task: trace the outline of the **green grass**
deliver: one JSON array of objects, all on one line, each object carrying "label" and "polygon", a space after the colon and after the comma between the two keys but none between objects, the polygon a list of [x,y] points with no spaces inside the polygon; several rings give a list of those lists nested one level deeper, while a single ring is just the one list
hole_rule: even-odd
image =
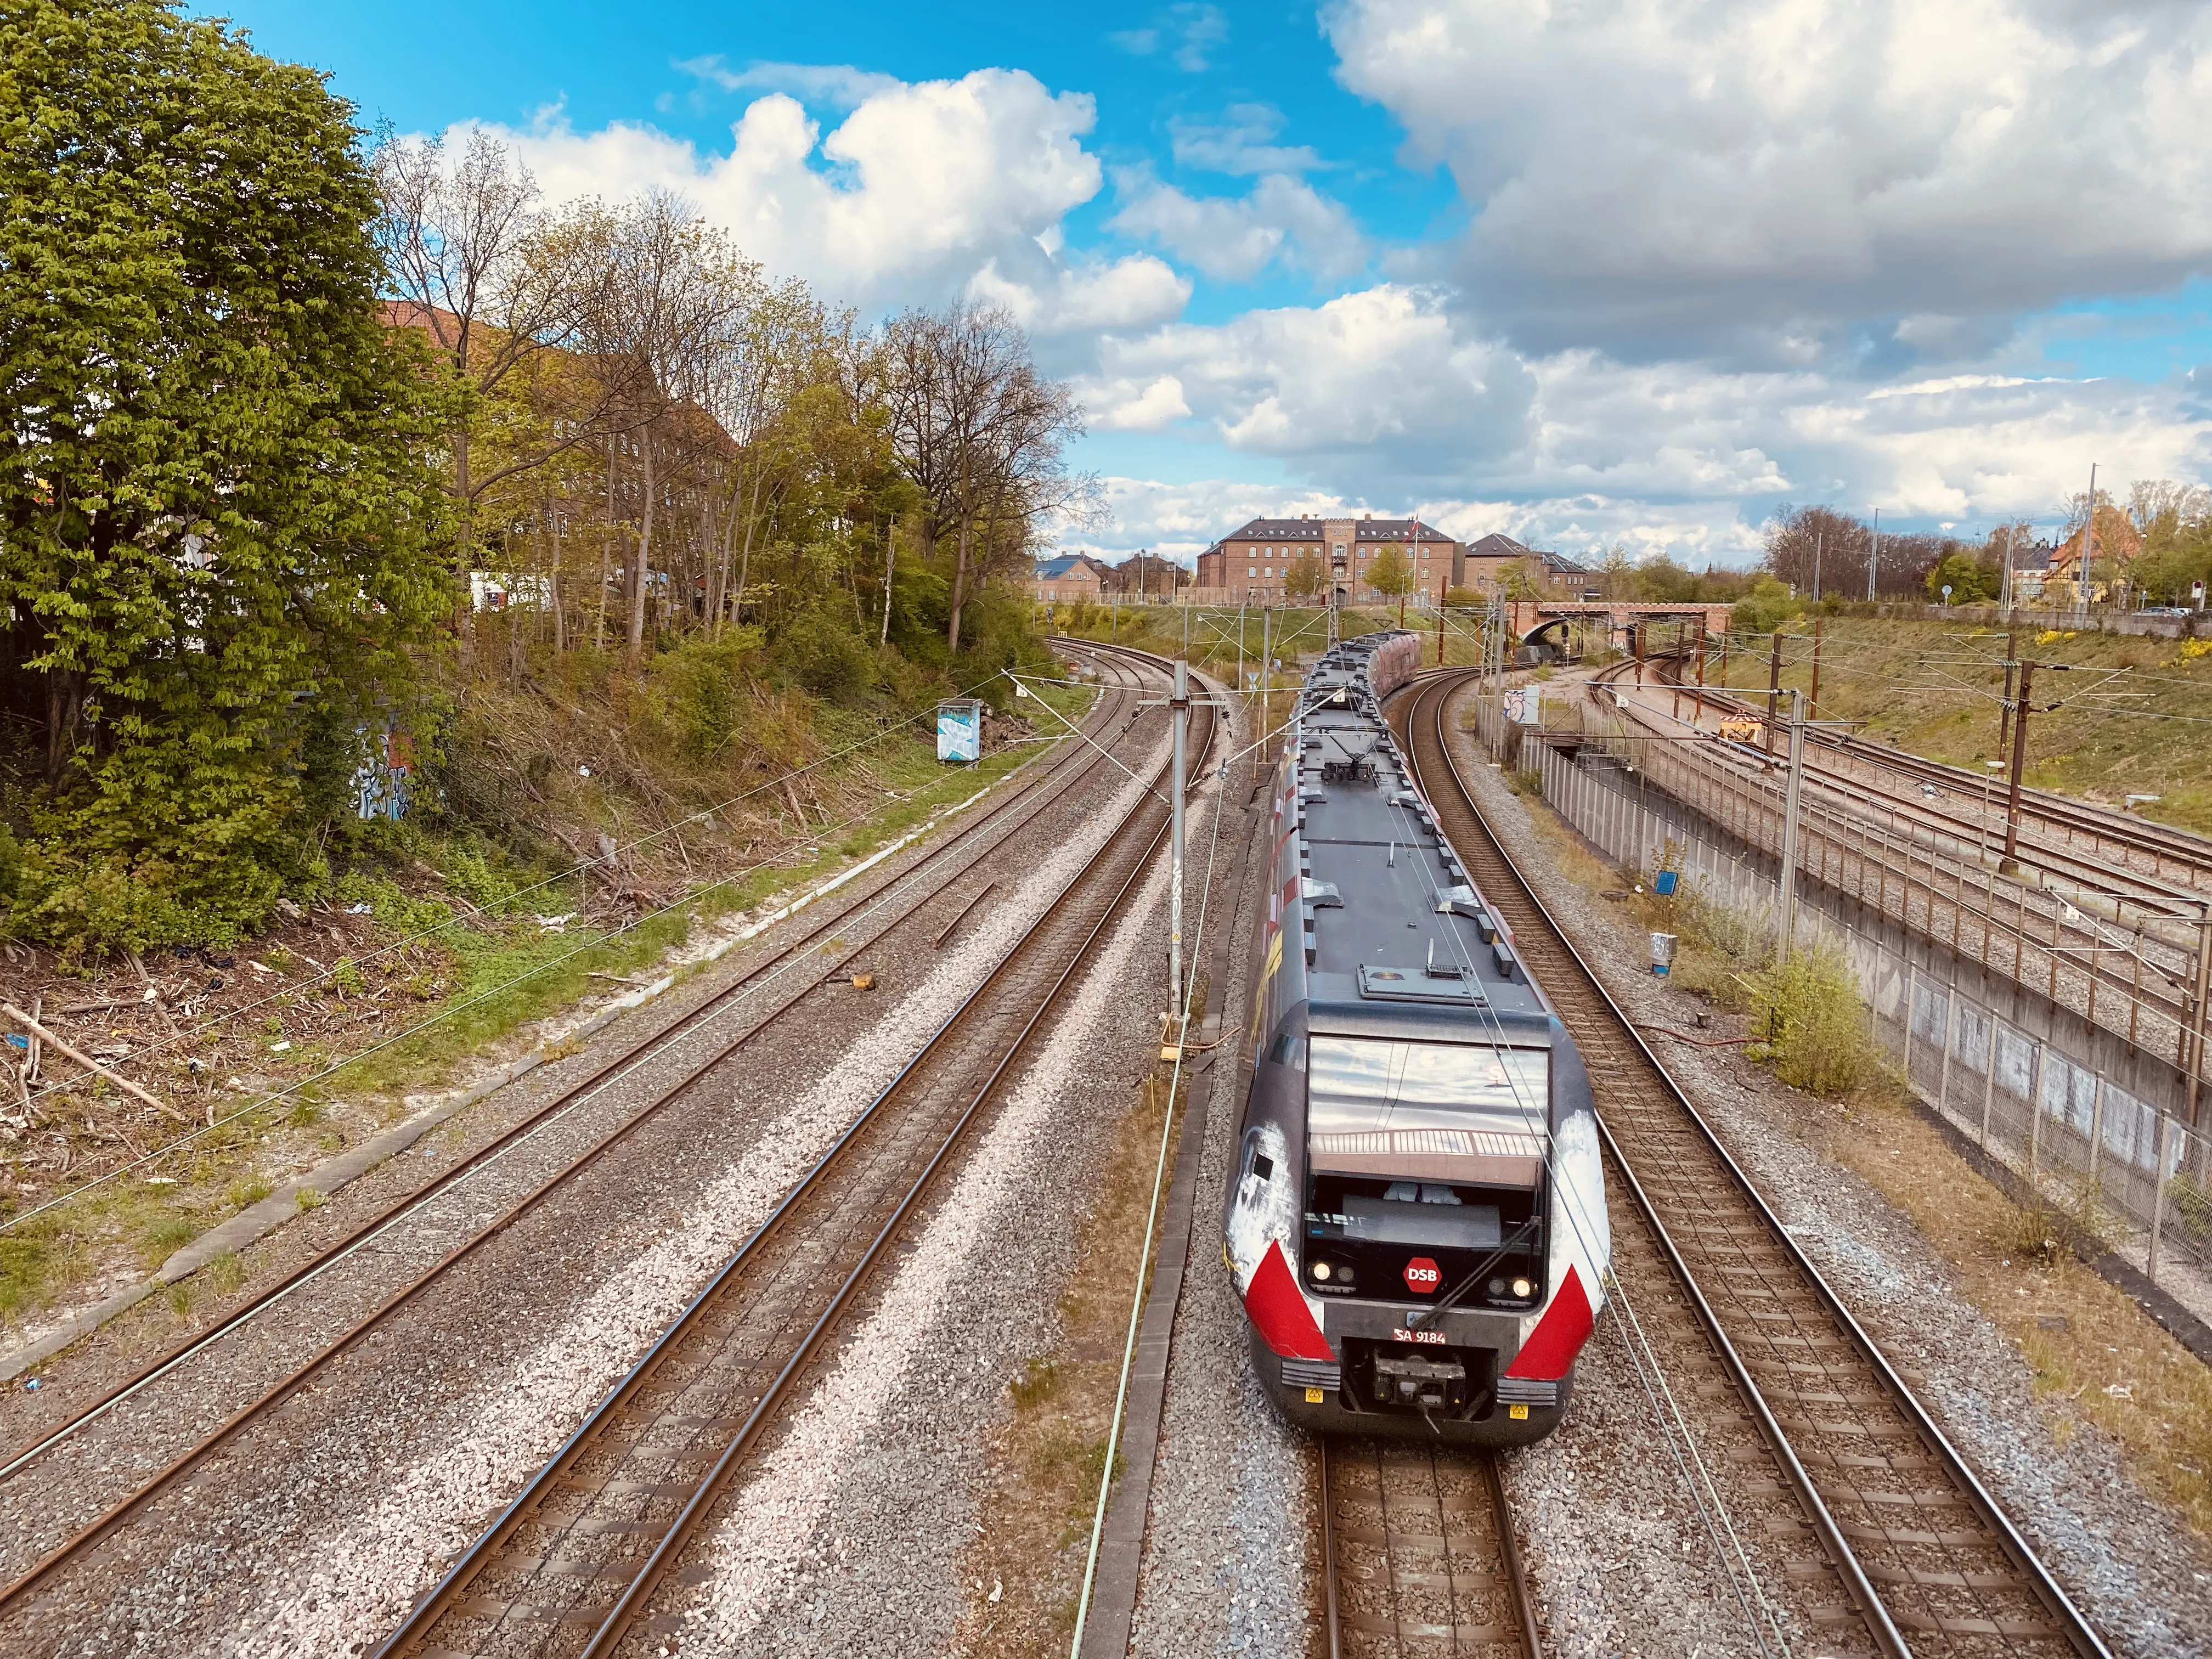
[{"label": "green grass", "polygon": [[[2161,797],[2137,808],[2142,817],[2212,834],[2212,652],[2204,641],[2021,629],[2017,639],[2021,655],[2038,661],[2028,737],[2027,779],[2031,785],[2118,806],[2131,792]],[[1999,746],[2004,631],[1962,617],[1955,623],[1838,616],[1824,618],[1819,714],[1823,719],[1864,721],[1864,736],[1978,773],[1987,761],[2009,759]],[[1765,692],[1768,678],[1768,656],[1764,650],[1731,653],[1726,683],[1741,692]],[[1785,645],[1784,686],[1810,689],[1810,623],[1801,623]],[[1721,684],[1717,652],[1708,662],[1708,683]]]}]

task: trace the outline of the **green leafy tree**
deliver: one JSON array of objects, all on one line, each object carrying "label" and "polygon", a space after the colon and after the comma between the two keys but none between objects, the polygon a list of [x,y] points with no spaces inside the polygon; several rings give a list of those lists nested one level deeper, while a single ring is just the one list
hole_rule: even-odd
[{"label": "green leafy tree", "polygon": [[1788,585],[1769,574],[1758,574],[1747,592],[1731,607],[1729,627],[1734,633],[1767,634],[1803,614],[1804,605],[1792,596]]},{"label": "green leafy tree", "polygon": [[1540,560],[1531,557],[1523,557],[1507,562],[1500,566],[1497,580],[1498,587],[1508,601],[1514,603],[1528,602],[1541,597],[1544,580],[1544,568]]},{"label": "green leafy tree", "polygon": [[1950,588],[1949,603],[1973,603],[1995,596],[1990,577],[1972,553],[1962,550],[1948,553],[1929,570],[1923,583],[1930,599],[1942,599],[1945,587]]},{"label": "green leafy tree", "polygon": [[42,785],[9,806],[22,842],[0,867],[8,931],[94,949],[230,935],[259,919],[286,884],[313,883],[317,811],[340,811],[364,742],[409,696],[411,656],[446,603],[434,547],[446,499],[428,461],[445,422],[423,354],[385,327],[378,309],[377,196],[357,154],[351,112],[311,71],[262,58],[222,24],[188,19],[152,0],[0,0],[0,595],[15,617],[0,659],[0,698],[43,733]]},{"label": "green leafy tree", "polygon": [[1416,585],[1416,576],[1401,544],[1394,542],[1383,544],[1367,570],[1366,580],[1370,586],[1386,598],[1399,599],[1399,625],[1404,626],[1404,598]]},{"label": "green leafy tree", "polygon": [[1302,550],[1287,569],[1284,582],[1285,592],[1292,598],[1310,599],[1320,594],[1326,585],[1326,574],[1319,557],[1311,548]]}]

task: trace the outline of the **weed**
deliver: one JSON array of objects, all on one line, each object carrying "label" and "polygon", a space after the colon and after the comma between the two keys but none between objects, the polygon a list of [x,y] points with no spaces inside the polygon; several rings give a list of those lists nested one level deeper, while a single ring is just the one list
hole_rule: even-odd
[{"label": "weed", "polygon": [[1065,1379],[1058,1364],[1049,1358],[1031,1358],[1022,1376],[1010,1384],[1010,1392],[1018,1409],[1027,1413],[1057,1397],[1062,1391]]},{"label": "weed", "polygon": [[226,1200],[233,1209],[241,1211],[269,1197],[273,1188],[267,1181],[256,1177],[232,1183],[226,1194]]},{"label": "weed", "polygon": [[164,1295],[166,1302],[173,1314],[180,1318],[189,1315],[193,1304],[193,1291],[187,1280],[179,1280],[167,1286]]},{"label": "weed", "polygon": [[2039,1194],[2026,1206],[2008,1206],[2000,1224],[1992,1230],[1989,1242],[2008,1259],[2032,1262],[2048,1267],[2069,1255],[2087,1261],[2100,1255],[2112,1244],[2099,1205],[2099,1194],[2094,1188],[2084,1188],[2070,1207],[2055,1203]]},{"label": "weed", "polygon": [[228,1295],[235,1291],[245,1281],[247,1273],[235,1251],[222,1251],[210,1258],[203,1270],[218,1293]]},{"label": "weed", "polygon": [[303,1186],[295,1190],[295,1202],[299,1210],[304,1212],[319,1208],[327,1201],[325,1196],[313,1188]]},{"label": "weed", "polygon": [[171,1212],[160,1216],[145,1227],[140,1236],[141,1253],[149,1267],[157,1266],[198,1236],[199,1229],[190,1218]]},{"label": "weed", "polygon": [[323,1111],[316,1102],[301,1097],[286,1115],[285,1121],[292,1127],[308,1127],[320,1121]]},{"label": "weed", "polygon": [[1524,797],[1540,799],[1542,795],[1542,783],[1540,772],[1532,769],[1516,769],[1506,775],[1506,781],[1513,792]]}]

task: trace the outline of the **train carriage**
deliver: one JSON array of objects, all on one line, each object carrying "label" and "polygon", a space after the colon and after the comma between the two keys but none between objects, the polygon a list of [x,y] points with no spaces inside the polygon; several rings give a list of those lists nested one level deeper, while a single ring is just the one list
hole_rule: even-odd
[{"label": "train carriage", "polygon": [[1419,664],[1413,635],[1374,635],[1334,647],[1304,682],[1273,788],[1273,879],[1252,951],[1252,1081],[1224,1201],[1224,1256],[1247,1312],[1256,1375],[1287,1418],[1317,1429],[1411,1433],[1492,1445],[1528,1443],[1551,1431],[1566,1407],[1574,1362],[1601,1306],[1610,1247],[1591,1090],[1575,1045],[1515,951],[1510,933],[1475,888],[1416,788],[1383,718],[1382,702]]}]

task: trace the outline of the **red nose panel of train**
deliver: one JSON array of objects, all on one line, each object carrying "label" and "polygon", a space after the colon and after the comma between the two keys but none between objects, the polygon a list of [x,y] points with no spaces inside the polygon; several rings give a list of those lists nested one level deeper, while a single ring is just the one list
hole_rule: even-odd
[{"label": "red nose panel of train", "polygon": [[1594,1326],[1592,1309],[1576,1267],[1570,1266],[1558,1293],[1504,1374],[1508,1376],[1538,1381],[1556,1381],[1565,1376]]},{"label": "red nose panel of train", "polygon": [[[1253,1324],[1271,1350],[1282,1358],[1327,1361],[1334,1357],[1297,1287],[1279,1242],[1270,1242],[1245,1291],[1245,1308]],[[1583,1322],[1587,1330],[1589,1321],[1586,1303]]]}]

